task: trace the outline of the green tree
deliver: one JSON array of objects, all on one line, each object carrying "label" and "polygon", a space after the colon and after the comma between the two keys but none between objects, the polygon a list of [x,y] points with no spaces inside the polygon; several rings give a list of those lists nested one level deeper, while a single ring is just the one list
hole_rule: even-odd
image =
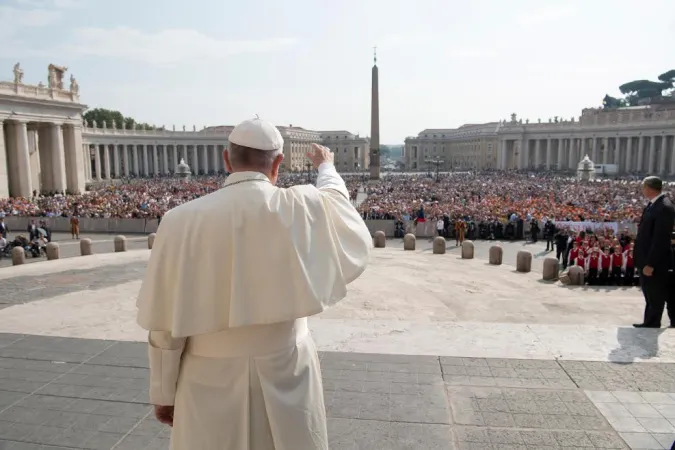
[{"label": "green tree", "polygon": [[659,75],[658,79],[663,82],[666,82],[675,83],[675,69],[672,69],[660,75]]},{"label": "green tree", "polygon": [[107,128],[112,128],[113,122],[117,128],[122,128],[124,121],[124,116],[118,111],[110,110],[102,108],[96,108],[86,111],[83,116],[87,123],[93,122],[95,121],[98,127],[102,127],[102,126],[105,121]]},{"label": "green tree", "polygon": [[668,94],[669,95],[673,97],[675,97],[675,91],[672,87],[675,83],[675,69],[672,69],[660,75],[659,75],[658,79],[663,82],[667,82],[671,83],[671,88]]},{"label": "green tree", "polygon": [[391,149],[386,145],[380,145],[379,152],[380,155],[383,156],[389,156],[391,153]]},{"label": "green tree", "polygon": [[607,94],[604,98],[603,101],[603,108],[607,110],[608,109],[615,109],[627,105],[624,99],[621,99],[612,97]]},{"label": "green tree", "polygon": [[157,129],[157,128],[145,122],[141,123],[137,122],[133,117],[124,117],[122,113],[118,111],[101,108],[95,108],[85,112],[83,116],[87,123],[91,123],[95,121],[98,127],[101,127],[105,121],[107,128],[112,128],[112,124],[114,123],[116,128],[121,129],[132,129],[135,123],[136,129],[150,130]]},{"label": "green tree", "polygon": [[[641,99],[653,97],[657,96],[661,96],[663,91],[673,87],[673,81],[663,81],[657,82],[646,80],[636,80],[624,84],[619,87],[620,91],[627,96],[626,98],[635,99],[633,98]],[[632,106],[634,102],[630,102]],[[662,75],[667,75],[667,73]]]}]

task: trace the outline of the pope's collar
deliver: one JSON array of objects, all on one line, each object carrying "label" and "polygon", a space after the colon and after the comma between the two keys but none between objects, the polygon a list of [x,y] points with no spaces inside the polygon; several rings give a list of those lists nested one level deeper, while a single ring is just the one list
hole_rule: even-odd
[{"label": "pope's collar", "polygon": [[234,172],[228,176],[225,182],[225,186],[236,183],[247,181],[265,181],[270,182],[269,178],[265,174],[258,172],[250,171]]}]

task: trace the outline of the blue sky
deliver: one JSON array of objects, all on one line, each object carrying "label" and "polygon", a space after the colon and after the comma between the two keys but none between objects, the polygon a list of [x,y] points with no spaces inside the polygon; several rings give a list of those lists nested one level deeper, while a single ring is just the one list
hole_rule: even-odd
[{"label": "blue sky", "polygon": [[11,80],[13,63],[21,61],[27,83],[46,82],[48,63],[66,65],[79,81],[82,101],[91,107],[106,107],[147,122],[171,127],[235,124],[256,114],[279,125],[294,125],[317,130],[344,129],[367,136],[370,128],[370,79],[373,45],[378,45],[382,143],[396,144],[428,127],[452,127],[507,118],[512,112],[529,119],[578,116],[582,108],[600,105],[604,93],[618,95],[618,84],[635,79],[653,78],[675,66],[675,0],[558,0],[477,0],[473,1],[435,0],[314,0],[258,1],[206,0],[0,0],[0,79]]}]

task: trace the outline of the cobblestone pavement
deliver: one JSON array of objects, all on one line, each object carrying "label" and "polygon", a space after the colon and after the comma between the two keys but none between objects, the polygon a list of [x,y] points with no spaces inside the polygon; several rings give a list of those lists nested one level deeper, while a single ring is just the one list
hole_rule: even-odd
[{"label": "cobblestone pavement", "polygon": [[143,261],[119,265],[113,265],[81,270],[72,270],[55,273],[50,273],[39,276],[18,276],[2,281],[2,295],[0,299],[0,310],[13,305],[51,298],[57,296],[81,291],[101,289],[140,279],[144,274],[147,263]]},{"label": "cobblestone pavement", "polygon": [[[60,257],[65,258],[76,257],[80,256],[80,247],[79,240],[73,240],[70,234],[64,233],[53,233],[52,237],[52,241],[58,243],[60,247]],[[82,234],[80,238],[88,238],[92,240],[92,249],[94,253],[111,253],[114,249],[114,245],[113,240],[116,235],[108,234]],[[127,250],[147,249],[147,237],[142,235],[127,235]],[[0,268],[11,266],[12,264],[11,258],[4,258],[0,257]],[[46,261],[46,257],[33,258],[27,256],[26,263],[33,263]],[[9,239],[13,239],[17,233],[10,233]]]},{"label": "cobblestone pavement", "polygon": [[[675,390],[675,364],[613,363],[408,356],[348,353],[321,353],[331,450],[375,449],[380,450],[481,449],[503,450],[574,449],[668,449],[675,438],[675,394],[653,389]],[[146,390],[148,374],[145,344],[96,340],[0,334],[0,450],[63,450],[68,449],[167,450],[170,429],[157,423],[152,416]]]},{"label": "cobblestone pavement", "polygon": [[[479,240],[474,242],[475,258],[488,261],[489,252],[489,248],[494,245],[500,245],[503,249],[503,264],[514,266],[516,265],[516,256],[519,251],[528,251],[533,254],[532,267],[532,271],[541,271],[543,268],[543,260],[547,257],[556,257],[555,251],[546,252],[546,243],[541,241],[534,243],[530,241],[487,241]],[[432,253],[433,242],[433,238],[418,238],[416,242],[416,250],[426,253]],[[452,254],[461,255],[461,247],[455,245],[455,239],[448,239],[446,242],[446,252]],[[387,245],[396,248],[403,248],[403,239],[387,239]]]},{"label": "cobblestone pavement", "polygon": [[[517,252],[521,250],[529,251],[533,253],[532,269],[537,271],[543,268],[543,259],[547,257],[555,257],[555,252],[545,252],[545,242],[536,243],[521,241],[475,241],[475,258],[487,260],[490,246],[498,244],[504,248],[503,258],[504,264],[515,266]],[[52,241],[60,243],[60,258],[80,257],[79,240],[73,240],[69,234],[63,233],[54,233]],[[115,235],[103,234],[84,234],[80,237],[92,239],[93,253],[108,253],[113,252],[113,240]],[[147,249],[147,237],[142,235],[128,235],[127,250]],[[417,242],[417,250],[426,253],[432,253],[432,239],[419,238]],[[455,246],[455,240],[447,240],[447,253],[460,255],[460,248]],[[386,244],[393,248],[403,248],[403,239],[389,239]],[[12,265],[11,258],[0,258],[0,268]],[[45,257],[37,258],[26,257],[26,263],[45,261]]]}]

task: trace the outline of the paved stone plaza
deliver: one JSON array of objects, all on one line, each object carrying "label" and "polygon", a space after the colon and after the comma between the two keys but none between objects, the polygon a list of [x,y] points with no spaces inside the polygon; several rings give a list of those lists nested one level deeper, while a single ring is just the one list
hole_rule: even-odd
[{"label": "paved stone plaza", "polygon": [[[60,258],[67,258],[80,256],[80,241],[72,239],[71,235],[66,233],[53,233],[52,237],[52,241],[58,243],[60,247]],[[79,237],[84,238],[88,238],[92,240],[92,249],[94,253],[111,253],[114,249],[114,244],[113,242],[115,235],[105,234],[94,234],[84,233]],[[129,235],[127,238],[127,248],[131,250],[147,249],[147,237],[136,235]],[[4,258],[0,257],[0,268],[4,267],[8,267],[12,265],[11,258]],[[33,258],[29,256],[26,259],[26,264],[45,261],[47,257]],[[27,235],[25,232],[10,232],[8,238],[13,239],[19,234]]]},{"label": "paved stone plaza", "polygon": [[[635,330],[629,325],[639,319],[643,300],[636,288],[570,288],[541,281],[541,273],[517,274],[512,266],[491,267],[483,259],[461,260],[455,253],[434,256],[421,244],[416,252],[405,252],[398,248],[376,249],[371,267],[351,286],[347,300],[309,322],[321,356],[332,450],[379,449],[668,449],[675,438],[675,334],[670,330]],[[0,450],[54,449],[168,449],[169,429],[154,421],[147,397],[147,362],[144,332],[134,324],[135,299],[149,252],[142,250],[118,254],[101,254],[0,269]]]}]

